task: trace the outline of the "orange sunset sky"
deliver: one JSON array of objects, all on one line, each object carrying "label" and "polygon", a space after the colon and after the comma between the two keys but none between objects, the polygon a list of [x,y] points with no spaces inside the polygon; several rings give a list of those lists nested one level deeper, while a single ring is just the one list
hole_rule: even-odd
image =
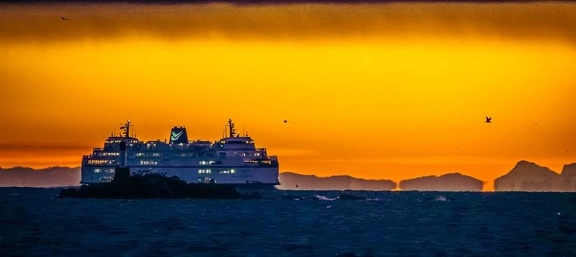
[{"label": "orange sunset sky", "polygon": [[[489,182],[485,189],[492,190],[492,181],[510,170],[518,160],[530,160],[559,172],[564,164],[576,162],[576,3],[536,2],[532,3],[442,3],[294,4],[241,5],[219,3],[163,5],[99,4],[0,4],[0,167],[28,166],[37,168],[51,166],[79,166],[83,154],[88,154],[127,119],[132,120],[138,138],[144,140],[167,139],[172,125],[185,125],[191,139],[220,139],[227,118],[232,118],[240,131],[247,131],[257,145],[280,157],[280,170],[322,176],[345,174],[360,178],[401,180],[421,176],[458,172]],[[485,116],[491,116],[493,124],[484,123]]]}]

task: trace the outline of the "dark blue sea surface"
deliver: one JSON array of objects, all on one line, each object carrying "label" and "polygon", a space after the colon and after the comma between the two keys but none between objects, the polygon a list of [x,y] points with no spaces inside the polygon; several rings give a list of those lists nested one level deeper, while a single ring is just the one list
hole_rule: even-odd
[{"label": "dark blue sea surface", "polygon": [[[324,191],[260,191],[264,199],[238,200],[194,200],[190,199],[164,200],[157,199],[143,200],[57,199],[58,189],[0,188],[0,256],[268,256],[576,256],[576,193],[491,193]],[[361,198],[345,200],[338,198],[343,193]]]}]

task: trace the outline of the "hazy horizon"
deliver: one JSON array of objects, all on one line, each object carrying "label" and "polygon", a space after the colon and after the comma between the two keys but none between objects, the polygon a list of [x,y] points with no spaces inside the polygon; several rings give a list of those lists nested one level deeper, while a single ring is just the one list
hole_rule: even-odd
[{"label": "hazy horizon", "polygon": [[[386,178],[374,179],[365,179],[345,174],[322,176],[318,176],[314,174],[303,174],[296,171],[283,171],[279,172],[280,184],[278,189],[285,190],[351,190],[404,191],[408,190],[433,191],[470,191],[493,192],[498,191],[561,192],[576,192],[576,181],[572,181],[576,173],[576,163],[567,163],[560,172],[551,169],[526,160],[519,160],[513,168],[489,181],[484,181],[469,175],[458,172],[448,172],[438,175],[426,175],[396,180]],[[38,169],[22,166],[15,167],[0,167],[0,187],[51,187],[74,186],[80,185],[80,167],[57,166]],[[499,189],[495,188],[495,183],[499,180],[510,182],[512,187],[501,182]],[[552,178],[548,177],[550,172],[556,175]],[[347,177],[352,180],[341,181]],[[518,187],[514,187],[514,183],[518,183]],[[295,181],[293,175],[297,175]],[[392,188],[390,183],[395,184]],[[79,172],[70,173],[76,170]]]}]

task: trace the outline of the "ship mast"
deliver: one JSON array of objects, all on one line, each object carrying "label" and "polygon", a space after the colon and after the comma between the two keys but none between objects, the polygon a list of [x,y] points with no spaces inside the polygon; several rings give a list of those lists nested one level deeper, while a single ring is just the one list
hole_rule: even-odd
[{"label": "ship mast", "polygon": [[130,121],[131,120],[126,120],[128,121],[119,128],[122,130],[123,130],[123,135],[125,138],[129,138],[130,136],[129,131],[130,133],[130,126],[133,126]]},{"label": "ship mast", "polygon": [[234,137],[236,134],[234,127],[234,124],[230,118],[228,122],[229,132],[229,137]]}]

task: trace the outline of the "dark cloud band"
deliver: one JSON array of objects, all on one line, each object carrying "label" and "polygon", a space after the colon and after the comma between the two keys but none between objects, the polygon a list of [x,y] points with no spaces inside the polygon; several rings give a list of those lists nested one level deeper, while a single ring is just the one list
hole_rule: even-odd
[{"label": "dark cloud band", "polygon": [[56,4],[0,4],[0,41],[35,41],[42,42],[76,40],[107,40],[130,36],[154,37],[167,40],[224,38],[234,40],[341,40],[357,38],[452,37],[496,37],[508,39],[533,40],[545,39],[562,41],[572,44],[576,44],[576,4],[556,2],[516,3],[372,3],[350,4],[326,3],[284,5],[280,4],[242,5],[221,3],[211,4],[176,4],[172,5],[107,3],[101,4],[60,3]]}]

